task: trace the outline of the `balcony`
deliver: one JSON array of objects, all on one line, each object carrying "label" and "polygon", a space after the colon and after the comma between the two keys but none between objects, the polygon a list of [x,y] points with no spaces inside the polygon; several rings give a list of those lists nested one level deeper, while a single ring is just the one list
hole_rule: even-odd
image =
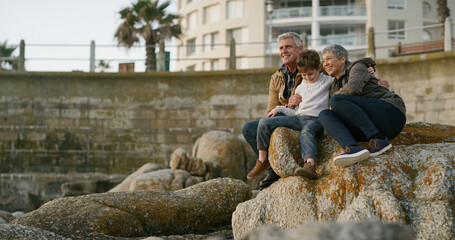
[{"label": "balcony", "polygon": [[310,7],[303,7],[299,8],[289,8],[277,9],[272,12],[272,19],[277,19],[294,18],[307,17],[311,17],[312,15],[312,8]]},{"label": "balcony", "polygon": [[[319,15],[324,17],[329,16],[366,16],[366,10],[365,6],[352,6],[343,5],[339,6],[325,6],[319,8]],[[272,19],[300,18],[303,17],[312,17],[312,7],[302,7],[300,8],[289,8],[275,9],[272,13]]]},{"label": "balcony", "polygon": [[[336,34],[334,35],[322,36],[318,39],[316,40],[317,42],[317,46],[324,46],[332,44],[339,44],[345,46],[365,46],[367,43],[366,35],[364,34],[358,34],[360,35],[352,34]],[[274,41],[270,42],[268,47],[266,50],[266,54],[279,54],[278,46],[278,42]],[[312,46],[312,43],[311,36],[312,35],[308,36],[308,46],[311,50]]]},{"label": "balcony", "polygon": [[366,10],[365,6],[327,6],[323,7],[320,7],[319,11],[319,15],[322,16],[366,16]]}]

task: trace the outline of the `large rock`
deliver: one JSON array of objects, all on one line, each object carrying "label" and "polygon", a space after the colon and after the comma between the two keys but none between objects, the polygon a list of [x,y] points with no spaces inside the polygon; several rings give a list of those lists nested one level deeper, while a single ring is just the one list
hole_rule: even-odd
[{"label": "large rock", "polygon": [[227,178],[220,178],[208,181],[174,192],[158,190],[147,192],[138,191],[134,192],[117,192],[96,194],[58,199],[47,203],[38,209],[13,220],[10,224],[36,227],[75,239],[102,239],[99,234],[117,237],[141,237],[171,235],[180,235],[190,233],[206,233],[220,226],[229,225],[232,213],[240,202],[250,199],[252,190],[243,181]]},{"label": "large rock", "polygon": [[371,239],[380,240],[413,240],[414,238],[413,234],[410,228],[397,224],[386,224],[379,222],[368,222],[352,223],[311,223],[305,224],[294,229],[283,231],[272,225],[265,226],[250,232],[240,239],[243,240],[274,240],[297,239],[302,239],[315,240],[319,239],[342,240],[352,239],[359,240],[367,240]]},{"label": "large rock", "polygon": [[183,170],[162,169],[160,170],[145,173],[135,178],[132,182],[130,186],[129,191],[140,191],[163,190],[179,190],[189,186],[193,185],[202,181],[202,180],[196,177],[192,177],[188,172]]},{"label": "large rock", "polygon": [[205,176],[207,171],[207,167],[202,160],[202,159],[194,157],[188,156],[187,152],[183,149],[181,148],[177,148],[172,155],[170,165],[173,170],[179,169],[184,170],[190,173],[191,175],[203,177]]},{"label": "large rock", "polygon": [[27,226],[15,225],[4,224],[0,224],[0,239],[5,240],[19,240],[23,239],[30,240],[72,240],[70,239],[51,232],[38,228],[31,227]]},{"label": "large rock", "polygon": [[229,177],[244,180],[246,179],[247,172],[246,165],[247,158],[243,144],[236,136],[228,132],[222,131],[209,131],[198,138],[193,148],[192,156],[202,159],[203,162],[210,162],[216,170],[217,177]]},{"label": "large rock", "polygon": [[159,170],[164,168],[162,166],[157,164],[147,163],[142,166],[137,170],[131,174],[126,178],[119,184],[113,188],[108,191],[111,192],[116,192],[129,191],[131,183],[133,182],[135,178],[147,172],[149,172]]},{"label": "large rock", "polygon": [[325,135],[318,141],[320,156],[316,170],[321,178],[312,181],[291,175],[301,161],[298,146],[298,132],[284,128],[277,129],[273,135],[270,150],[270,164],[280,176],[285,177],[259,193],[255,199],[239,204],[233,215],[232,224],[234,236],[237,238],[265,224],[273,224],[283,229],[295,228],[302,224],[315,221],[326,222],[359,222],[375,220],[389,223],[408,224],[418,239],[455,239],[454,223],[455,215],[454,195],[455,175],[454,169],[455,161],[455,127],[437,124],[413,123],[406,126],[402,135],[392,141],[394,147],[384,154],[344,168],[333,165],[332,157],[342,152],[341,147],[329,136]]}]

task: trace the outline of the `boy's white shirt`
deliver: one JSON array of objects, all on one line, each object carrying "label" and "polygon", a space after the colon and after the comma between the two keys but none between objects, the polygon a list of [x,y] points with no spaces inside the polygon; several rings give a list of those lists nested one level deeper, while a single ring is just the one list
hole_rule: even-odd
[{"label": "boy's white shirt", "polygon": [[329,90],[332,82],[334,78],[326,75],[321,72],[317,80],[313,83],[308,82],[303,79],[302,83],[296,88],[295,93],[302,97],[302,102],[299,104],[298,109],[291,109],[284,106],[278,106],[278,113],[282,113],[288,116],[299,115],[315,116],[317,117],[321,111],[329,107]]}]

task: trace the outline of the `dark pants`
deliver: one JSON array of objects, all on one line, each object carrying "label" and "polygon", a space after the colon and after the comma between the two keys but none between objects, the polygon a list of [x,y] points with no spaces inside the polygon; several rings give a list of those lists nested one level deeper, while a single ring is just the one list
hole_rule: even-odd
[{"label": "dark pants", "polygon": [[327,132],[344,148],[352,145],[356,145],[358,141],[364,142],[369,140],[375,134],[380,133],[385,136],[390,140],[396,137],[402,130],[406,122],[406,117],[400,110],[391,104],[383,100],[378,99],[347,95],[336,95],[331,98],[330,103],[331,110],[323,110],[319,115],[319,121]]}]

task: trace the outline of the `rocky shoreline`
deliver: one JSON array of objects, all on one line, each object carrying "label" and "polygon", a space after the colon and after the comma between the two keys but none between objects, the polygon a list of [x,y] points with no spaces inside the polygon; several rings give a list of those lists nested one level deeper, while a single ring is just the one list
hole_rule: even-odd
[{"label": "rocky shoreline", "polygon": [[[257,192],[257,182],[248,182],[243,179],[255,160],[247,151],[244,143],[224,132],[207,134],[197,141],[191,155],[179,148],[174,152],[169,169],[151,164],[146,164],[107,192],[64,197],[47,202],[38,209],[12,219],[12,213],[4,213],[7,224],[0,224],[0,239],[201,239],[263,239],[267,240],[295,239],[302,234],[317,240],[319,236],[328,239],[420,239],[455,239],[454,219],[455,205],[455,127],[442,124],[412,123],[407,125],[401,135],[392,141],[393,149],[382,155],[345,168],[334,165],[331,160],[342,149],[326,134],[318,142],[321,158],[316,170],[321,177],[317,180],[309,180],[290,175],[300,162],[298,151],[298,132],[283,128],[277,129],[273,135],[270,150],[271,167],[283,178],[261,192]],[[69,190],[78,188],[70,184]]]}]

